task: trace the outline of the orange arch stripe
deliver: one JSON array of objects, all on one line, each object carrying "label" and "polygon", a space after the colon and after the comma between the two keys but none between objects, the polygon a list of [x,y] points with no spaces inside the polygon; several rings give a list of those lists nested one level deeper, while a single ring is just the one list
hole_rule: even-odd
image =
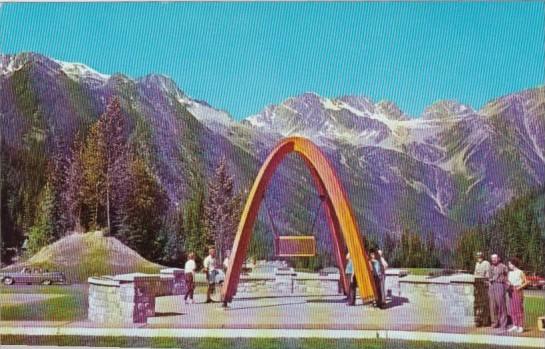
[{"label": "orange arch stripe", "polygon": [[351,207],[340,181],[327,159],[318,147],[309,140],[301,137],[290,137],[281,141],[268,156],[261,168],[255,180],[247,199],[238,228],[230,258],[225,281],[222,290],[222,298],[225,303],[230,302],[235,294],[240,277],[241,268],[245,259],[255,221],[265,192],[270,180],[276,169],[288,153],[294,152],[302,156],[310,170],[319,194],[326,196],[326,215],[332,235],[337,263],[341,273],[343,287],[347,290],[347,283],[344,272],[345,259],[341,248],[340,239],[344,239],[352,260],[356,278],[362,298],[367,301],[376,299],[376,289],[371,272],[370,265],[364,250],[362,238]]}]

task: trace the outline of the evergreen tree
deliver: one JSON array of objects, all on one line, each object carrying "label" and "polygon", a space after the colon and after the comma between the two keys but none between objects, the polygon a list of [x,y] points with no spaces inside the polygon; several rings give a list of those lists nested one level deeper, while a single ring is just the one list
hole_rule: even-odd
[{"label": "evergreen tree", "polygon": [[206,255],[208,247],[213,243],[209,240],[204,228],[204,191],[201,186],[201,189],[197,189],[189,200],[188,200],[184,209],[184,214],[182,226],[183,232],[185,233],[184,246],[185,253],[194,252],[199,258]]},{"label": "evergreen tree", "polygon": [[542,191],[538,192],[516,199],[497,212],[487,225],[476,227],[463,232],[456,242],[454,253],[457,266],[467,268],[472,266],[475,251],[482,251],[488,255],[495,253],[499,255],[505,260],[511,257],[517,257],[521,259],[523,267],[533,272],[543,272],[545,268],[545,227],[540,224],[539,218],[545,206],[545,197]]},{"label": "evergreen tree", "polygon": [[121,223],[117,236],[120,240],[146,258],[153,259],[155,250],[154,246],[158,235],[161,231],[163,227],[161,218],[167,207],[167,199],[166,195],[156,180],[151,174],[145,163],[142,159],[135,157],[131,163],[130,170],[130,185],[131,189],[128,193],[126,204],[123,211],[123,215],[120,219]]},{"label": "evergreen tree", "polygon": [[52,186],[50,182],[47,182],[43,189],[39,199],[38,211],[35,224],[30,228],[28,236],[27,253],[32,256],[43,247],[53,242],[56,238],[54,228],[54,221],[53,217],[54,209],[54,194],[52,190]]},{"label": "evergreen tree", "polygon": [[390,266],[405,267],[411,268],[414,267],[423,268],[427,267],[431,268],[440,266],[440,260],[435,247],[435,240],[432,234],[430,233],[423,239],[417,234],[404,229],[400,237],[396,242],[393,236],[388,237],[388,242],[384,244],[390,249],[394,247],[393,254],[391,251],[387,250],[390,257]]},{"label": "evergreen tree", "polygon": [[163,222],[160,232],[157,235],[155,242],[156,253],[153,259],[161,264],[174,267],[183,267],[182,259],[184,256],[184,243],[183,239],[184,235],[183,226],[183,217],[182,210],[170,210]]},{"label": "evergreen tree", "polygon": [[77,232],[83,232],[82,221],[81,222],[84,199],[84,174],[85,172],[83,160],[83,145],[78,135],[75,140],[71,150],[70,162],[67,170],[65,187],[66,187],[65,199],[67,208],[68,224],[69,228]]},{"label": "evergreen tree", "polygon": [[83,170],[83,180],[82,191],[85,216],[84,221],[84,226],[88,229],[98,229],[104,225],[103,213],[104,211],[105,186],[106,180],[105,176],[106,170],[106,163],[105,154],[102,147],[101,138],[101,131],[99,121],[94,124],[90,128],[82,154]]},{"label": "evergreen tree", "polygon": [[65,235],[69,228],[69,220],[67,203],[65,199],[66,189],[66,181],[67,169],[69,164],[68,159],[68,151],[66,145],[62,139],[55,139],[55,149],[47,170],[47,174],[53,199],[51,211],[51,215],[54,238],[58,239]]},{"label": "evergreen tree", "polygon": [[229,173],[226,159],[223,156],[208,187],[208,195],[204,209],[205,227],[208,239],[215,245],[219,259],[223,260],[225,251],[230,250],[235,237],[240,210],[240,198],[234,195],[233,178]]},{"label": "evergreen tree", "polygon": [[460,269],[471,271],[473,270],[475,263],[475,256],[476,252],[482,252],[486,255],[489,255],[490,251],[488,250],[482,229],[475,228],[466,231],[459,237],[454,246],[454,262],[456,267]]},{"label": "evergreen tree", "polygon": [[106,221],[109,234],[115,235],[122,224],[122,218],[124,206],[128,189],[128,174],[129,170],[128,157],[128,149],[124,133],[125,124],[121,109],[119,98],[114,97],[107,106],[106,111],[101,117],[99,124],[101,125],[100,140],[105,156],[105,197]]},{"label": "evergreen tree", "polygon": [[82,154],[84,169],[84,180],[83,191],[86,209],[89,213],[88,226],[95,229],[106,227],[109,233],[115,236],[123,223],[124,207],[130,190],[129,177],[129,153],[124,134],[124,118],[122,114],[119,100],[116,96],[108,104],[105,111],[91,128],[87,138],[86,146]]}]

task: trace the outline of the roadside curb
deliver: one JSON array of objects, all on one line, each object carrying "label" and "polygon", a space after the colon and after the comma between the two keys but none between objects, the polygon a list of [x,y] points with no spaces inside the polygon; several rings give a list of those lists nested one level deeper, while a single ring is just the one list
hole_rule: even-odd
[{"label": "roadside curb", "polygon": [[380,339],[418,341],[428,341],[442,343],[484,344],[513,347],[523,347],[542,348],[545,338],[501,336],[477,334],[467,334],[432,332],[403,331],[387,330],[325,330],[303,329],[199,329],[161,328],[89,328],[67,327],[0,327],[0,335],[43,336],[110,337],[137,337],[200,338],[317,338],[344,339]]}]

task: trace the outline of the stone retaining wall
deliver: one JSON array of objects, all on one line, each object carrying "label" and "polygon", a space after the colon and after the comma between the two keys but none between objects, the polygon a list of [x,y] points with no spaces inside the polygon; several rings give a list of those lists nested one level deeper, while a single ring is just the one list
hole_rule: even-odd
[{"label": "stone retaining wall", "polygon": [[186,293],[185,280],[183,272],[175,271],[171,272],[163,272],[159,275],[135,274],[126,274],[114,276],[92,277],[88,279],[89,285],[89,292],[88,319],[94,322],[107,323],[145,323],[148,317],[155,316],[155,298],[161,296],[178,295]]},{"label": "stone retaining wall", "polygon": [[276,294],[280,295],[295,294],[329,295],[333,294],[337,294],[341,292],[339,285],[339,280],[338,275],[333,277],[329,276],[309,278],[287,277],[283,276],[273,277],[241,277],[237,289],[237,297],[241,297],[257,294]]},{"label": "stone retaining wall", "polygon": [[488,291],[488,286],[485,280],[480,279],[468,274],[456,274],[458,275],[436,277],[418,276],[408,276],[399,280],[399,292],[398,296],[406,298],[411,303],[418,304],[422,311],[432,314],[442,314],[442,317],[447,318],[451,320],[452,325],[469,326],[485,326],[489,324]]}]

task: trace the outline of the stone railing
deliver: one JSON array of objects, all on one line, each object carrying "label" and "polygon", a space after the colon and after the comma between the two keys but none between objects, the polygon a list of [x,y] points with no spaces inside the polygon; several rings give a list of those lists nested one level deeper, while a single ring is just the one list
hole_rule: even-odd
[{"label": "stone railing", "polygon": [[467,274],[456,274],[449,276],[430,277],[426,276],[410,275],[399,280],[399,293],[396,295],[407,299],[409,303],[417,304],[421,309],[421,311],[430,314],[442,314],[442,318],[447,319],[451,325],[470,326],[485,326],[489,325],[488,287],[486,280]]},{"label": "stone railing", "polygon": [[340,293],[339,280],[339,275],[320,276],[316,274],[299,273],[295,275],[273,275],[269,274],[257,275],[242,275],[238,284],[236,297],[245,297],[257,294],[265,294],[284,295],[291,294],[295,295],[300,294],[318,295],[331,294],[336,294]]},{"label": "stone railing", "polygon": [[185,293],[186,288],[184,275],[183,271],[171,270],[167,269],[156,275],[136,273],[112,276],[92,277],[88,278],[89,286],[89,292],[88,319],[94,322],[107,323],[141,323],[146,322],[147,318],[155,315],[155,298],[160,296],[179,295]]},{"label": "stone railing", "polygon": [[[270,274],[256,274],[242,275],[238,284],[236,297],[248,297],[256,294],[295,295],[334,295],[342,293],[339,274],[331,274],[324,276],[314,273],[300,273],[278,275]],[[407,275],[407,271],[400,269],[389,269],[386,271],[385,286],[388,295],[394,295],[399,293],[399,280]]]}]

